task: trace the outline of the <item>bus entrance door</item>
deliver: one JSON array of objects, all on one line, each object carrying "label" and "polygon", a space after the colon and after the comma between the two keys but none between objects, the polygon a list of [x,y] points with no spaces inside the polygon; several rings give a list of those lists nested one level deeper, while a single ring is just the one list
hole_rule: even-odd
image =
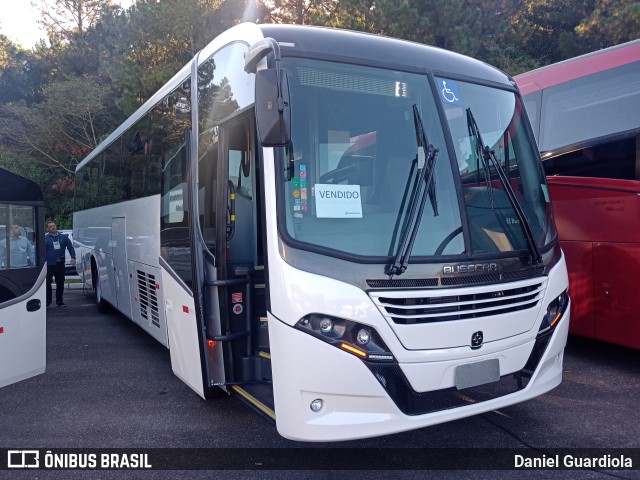
[{"label": "bus entrance door", "polygon": [[129,318],[132,318],[132,314],[130,288],[130,282],[127,276],[128,269],[127,262],[126,227],[126,217],[112,217],[112,227],[111,231],[112,249],[112,253],[114,286],[116,297],[117,308]]},{"label": "bus entrance door", "polygon": [[246,115],[230,122],[222,128],[222,157],[225,161],[227,188],[226,211],[218,217],[221,222],[226,222],[225,235],[226,260],[222,274],[229,284],[221,296],[221,314],[229,332],[238,336],[226,346],[231,360],[227,368],[228,378],[233,379],[231,388],[252,406],[274,420],[273,394],[271,386],[271,369],[266,317],[266,278],[262,250],[262,234],[260,208],[260,193],[255,154],[255,122],[252,116]]},{"label": "bus entrance door", "polygon": [[167,336],[173,373],[201,397],[206,398],[205,387],[201,357],[201,339],[193,294],[185,283],[161,257],[160,263],[162,284],[165,290],[164,301],[164,311],[166,316]]}]

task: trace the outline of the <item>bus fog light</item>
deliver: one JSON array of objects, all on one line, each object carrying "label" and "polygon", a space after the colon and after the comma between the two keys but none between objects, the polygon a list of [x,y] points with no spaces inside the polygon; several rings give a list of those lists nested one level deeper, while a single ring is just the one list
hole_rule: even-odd
[{"label": "bus fog light", "polygon": [[365,329],[360,329],[357,334],[357,342],[362,345],[364,345],[368,344],[371,338],[371,335],[369,330]]},{"label": "bus fog light", "polygon": [[325,317],[320,320],[319,328],[320,327],[321,332],[326,335],[331,333],[334,327],[334,322],[330,319],[326,317]]},{"label": "bus fog light", "polygon": [[318,412],[322,409],[323,405],[323,400],[321,399],[316,399],[311,402],[310,407],[313,412]]}]

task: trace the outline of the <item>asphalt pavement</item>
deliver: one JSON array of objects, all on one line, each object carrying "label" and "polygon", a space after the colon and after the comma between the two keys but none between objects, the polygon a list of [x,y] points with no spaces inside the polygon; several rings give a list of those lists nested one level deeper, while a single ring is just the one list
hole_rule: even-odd
[{"label": "asphalt pavement", "polygon": [[[322,444],[292,442],[278,435],[277,430],[233,396],[204,401],[172,374],[168,350],[133,323],[117,313],[98,314],[91,296],[79,284],[65,291],[66,308],[49,307],[47,311],[47,368],[44,374],[0,389],[0,449],[210,449],[202,452],[212,455],[238,449],[280,449],[290,455],[293,448],[307,457],[341,451],[340,455],[412,449],[442,449],[443,454],[464,456],[466,452],[520,448],[536,452],[573,448],[632,449],[637,453],[640,446],[640,417],[637,403],[640,396],[640,351],[570,336],[565,355],[563,383],[548,394],[508,408],[419,430],[365,440]],[[640,470],[614,470],[596,467],[579,470],[500,470],[406,471],[381,469],[358,471],[333,470],[330,457],[320,470],[263,470],[258,467],[250,470],[136,471],[76,470],[54,471],[0,471],[0,479],[91,478],[293,478],[464,478],[494,479],[511,478],[611,478],[640,479]]]}]

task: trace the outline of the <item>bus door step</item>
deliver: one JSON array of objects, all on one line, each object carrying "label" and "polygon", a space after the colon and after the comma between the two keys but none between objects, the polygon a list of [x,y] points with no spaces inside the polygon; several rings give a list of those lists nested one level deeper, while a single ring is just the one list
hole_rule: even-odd
[{"label": "bus door step", "polygon": [[259,349],[264,350],[268,350],[269,346],[268,323],[268,318],[265,316],[260,316],[260,325],[257,331],[257,344]]},{"label": "bus door step", "polygon": [[248,383],[268,381],[272,381],[271,358],[268,348],[262,348],[255,356],[242,357],[236,360],[236,374],[235,378],[237,383]]},{"label": "bus door step", "polygon": [[274,424],[276,419],[273,395],[272,383],[251,383],[253,384],[232,385],[231,388],[241,401],[257,412],[270,423]]}]

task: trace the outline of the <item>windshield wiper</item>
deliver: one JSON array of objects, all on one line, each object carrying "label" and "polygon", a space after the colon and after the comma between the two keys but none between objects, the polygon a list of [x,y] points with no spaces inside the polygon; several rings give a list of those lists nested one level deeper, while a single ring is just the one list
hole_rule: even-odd
[{"label": "windshield wiper", "polygon": [[[482,170],[487,187],[487,191],[489,200],[489,204],[492,210],[494,209],[494,202],[493,189],[490,166],[488,155],[485,155],[484,149],[484,145],[480,137],[480,133],[470,108],[466,109],[469,136],[476,139],[476,156],[478,162],[482,162]],[[477,173],[476,180],[479,185],[480,183],[480,165],[478,164],[477,167]]]},{"label": "windshield wiper", "polygon": [[487,188],[491,209],[494,209],[493,187],[491,183],[491,174],[490,167],[492,163],[504,188],[508,198],[517,216],[526,240],[530,255],[530,262],[535,265],[542,262],[542,258],[534,237],[531,227],[517,198],[502,167],[497,158],[494,151],[484,144],[476,121],[470,108],[467,108],[467,122],[470,135],[476,139],[476,150],[483,163],[485,180],[487,184]]},{"label": "windshield wiper", "polygon": [[402,215],[410,183],[416,169],[417,173],[408,205],[408,211],[401,234],[399,244],[392,264],[387,266],[386,273],[391,276],[401,274],[406,270],[426,203],[427,196],[429,197],[435,216],[438,215],[434,167],[439,150],[429,143],[424,128],[417,106],[413,105],[414,124],[418,149],[416,156],[413,160],[402,202],[399,209],[398,218],[392,239],[392,244]]}]

